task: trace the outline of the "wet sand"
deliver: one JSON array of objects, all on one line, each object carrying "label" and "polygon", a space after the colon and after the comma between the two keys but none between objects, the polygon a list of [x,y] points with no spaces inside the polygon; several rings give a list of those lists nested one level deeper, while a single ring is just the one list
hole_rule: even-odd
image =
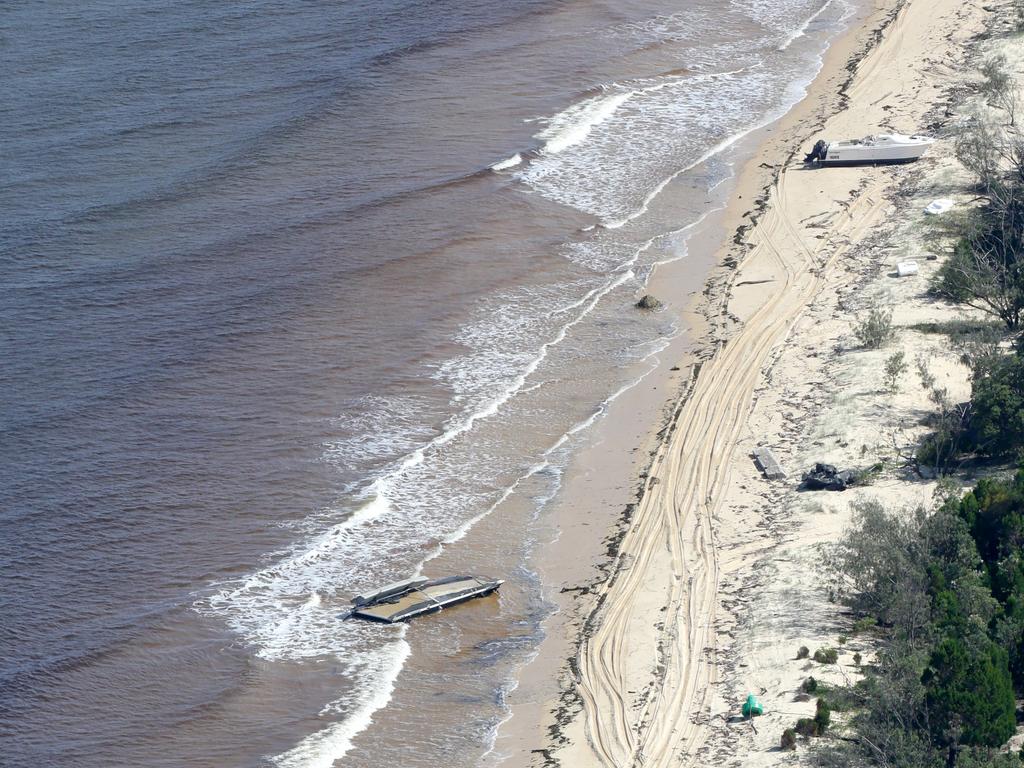
[{"label": "wet sand", "polygon": [[[538,558],[538,568],[560,610],[545,626],[547,636],[511,698],[512,717],[500,731],[493,756],[506,765],[720,765],[771,765],[786,757],[774,748],[782,725],[755,733],[730,722],[747,690],[764,695],[783,721],[790,717],[793,682],[803,673],[791,661],[795,638],[827,637],[836,625],[808,578],[808,551],[840,534],[848,516],[797,506],[791,497],[797,470],[828,441],[805,445],[808,436],[827,430],[820,414],[843,387],[857,386],[857,366],[832,364],[836,339],[846,336],[858,305],[837,301],[838,292],[862,289],[865,273],[884,274],[893,254],[868,247],[906,224],[900,186],[949,156],[940,152],[912,167],[803,170],[800,155],[820,135],[844,139],[887,129],[908,133],[941,130],[947,92],[963,81],[968,44],[984,27],[988,11],[951,0],[880,0],[832,48],[807,98],[779,122],[748,138],[760,144],[741,174],[728,207],[690,245],[691,259],[713,259],[718,266],[703,293],[682,284],[678,264],[657,270],[648,286],[691,331],[661,354],[659,368],[613,407],[573,466],[551,530],[556,539]],[[758,444],[773,445],[791,471],[790,482],[767,483],[748,457]],[[861,439],[879,438],[870,418],[860,418]],[[918,292],[901,298],[901,312],[924,299]],[[893,483],[892,497],[900,500],[907,492]],[[849,454],[854,436],[839,438]]]}]

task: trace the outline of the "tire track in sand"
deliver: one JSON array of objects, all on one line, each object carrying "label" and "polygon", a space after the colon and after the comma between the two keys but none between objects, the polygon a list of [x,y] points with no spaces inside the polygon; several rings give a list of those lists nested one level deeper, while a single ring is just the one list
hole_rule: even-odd
[{"label": "tire track in sand", "polygon": [[[740,329],[701,369],[691,393],[674,414],[674,431],[656,456],[652,472],[661,482],[650,483],[622,539],[615,575],[604,585],[595,628],[579,647],[577,689],[583,703],[586,734],[596,763],[611,767],[693,765],[706,738],[706,724],[717,674],[713,656],[718,642],[714,632],[720,565],[714,526],[731,473],[731,459],[753,402],[754,392],[773,350],[784,341],[806,305],[824,283],[821,270],[843,255],[881,215],[883,178],[878,172],[856,171],[845,182],[862,182],[859,196],[845,209],[836,201],[821,199],[822,213],[834,213],[830,238],[820,241],[796,222],[809,211],[794,209],[787,180],[792,170],[784,170],[771,190],[768,208],[749,238],[752,246],[740,269],[773,274],[775,278]],[[642,692],[629,689],[639,678],[652,681]],[[658,582],[658,574],[672,573],[667,584]]]}]

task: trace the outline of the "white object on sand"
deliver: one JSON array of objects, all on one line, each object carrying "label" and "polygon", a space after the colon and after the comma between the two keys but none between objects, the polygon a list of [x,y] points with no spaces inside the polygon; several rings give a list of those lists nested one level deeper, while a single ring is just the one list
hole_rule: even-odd
[{"label": "white object on sand", "polygon": [[910,136],[892,133],[868,136],[862,139],[839,141],[818,140],[810,154],[805,157],[805,162],[810,163],[818,162],[822,165],[851,165],[889,163],[903,163],[915,160],[923,155],[935,140],[929,137],[916,135]]},{"label": "white object on sand", "polygon": [[951,209],[954,205],[954,201],[950,199],[938,199],[929,204],[924,210],[927,215],[936,215],[944,213]]},{"label": "white object on sand", "polygon": [[897,275],[900,277],[904,277],[918,274],[918,266],[916,262],[912,261],[907,262],[902,262],[897,264]]}]

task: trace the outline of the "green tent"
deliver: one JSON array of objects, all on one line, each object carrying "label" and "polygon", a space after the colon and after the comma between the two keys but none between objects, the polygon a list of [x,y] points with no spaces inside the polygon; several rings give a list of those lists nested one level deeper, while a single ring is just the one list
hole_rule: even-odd
[{"label": "green tent", "polygon": [[754,716],[763,715],[764,709],[762,703],[753,694],[749,694],[745,702],[742,707],[742,713],[745,718],[749,718]]}]

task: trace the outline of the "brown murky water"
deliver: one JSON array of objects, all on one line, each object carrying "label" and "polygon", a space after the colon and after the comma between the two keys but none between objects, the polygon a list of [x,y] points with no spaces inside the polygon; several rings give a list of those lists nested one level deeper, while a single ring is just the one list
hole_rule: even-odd
[{"label": "brown murky water", "polygon": [[[824,45],[850,10],[843,0],[447,3],[377,2],[291,4],[262,0],[217,8],[197,1],[169,5],[91,2],[65,8],[21,2],[4,11],[8,44],[0,55],[19,87],[1,106],[4,292],[0,295],[0,379],[6,394],[0,427],[0,721],[5,765],[22,766],[474,765],[488,749],[517,670],[535,649],[548,606],[529,563],[566,465],[610,402],[656,364],[658,351],[680,332],[671,316],[631,311],[653,264],[684,259],[691,227],[720,204],[736,161],[734,140],[785,111],[815,74]],[[353,593],[418,572],[439,575],[454,570],[505,578],[501,594],[403,628],[345,620]]]}]

